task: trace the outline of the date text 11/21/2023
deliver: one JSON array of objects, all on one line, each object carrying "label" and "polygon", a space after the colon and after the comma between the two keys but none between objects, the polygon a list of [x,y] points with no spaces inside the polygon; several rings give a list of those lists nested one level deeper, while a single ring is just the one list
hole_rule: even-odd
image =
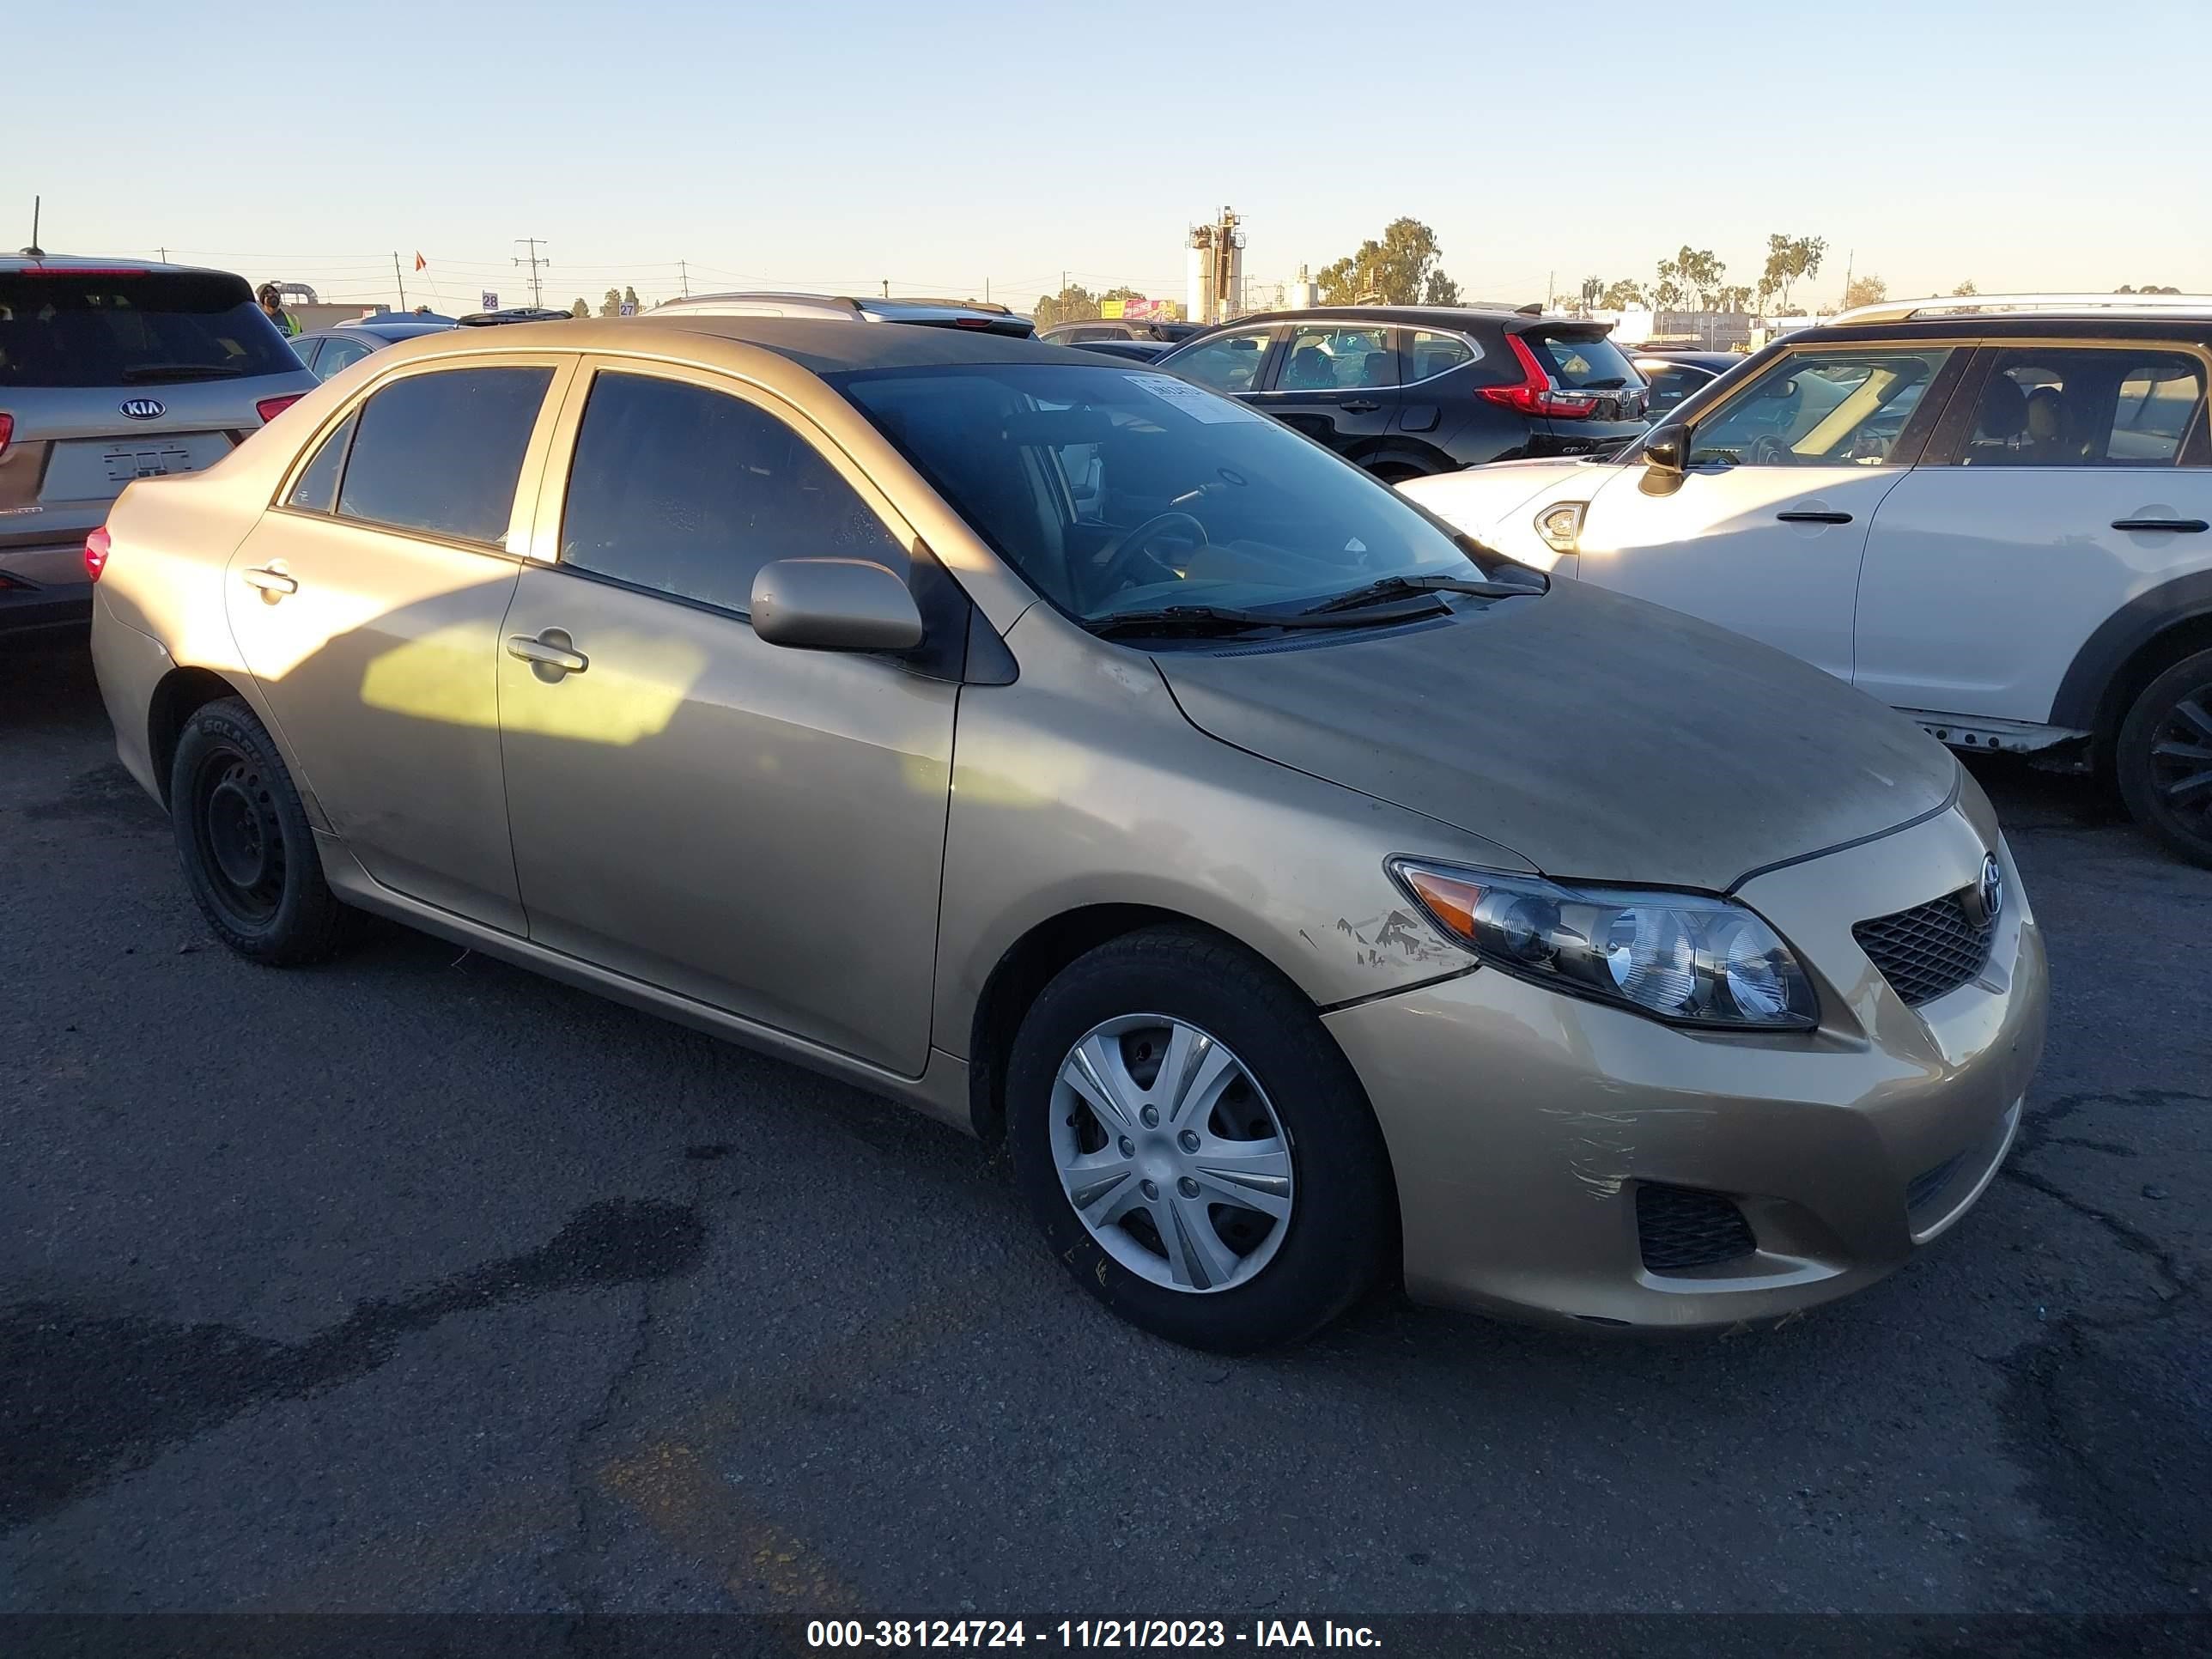
[{"label": "date text 11/21/2023", "polygon": [[1374,1648],[1382,1643],[1370,1626],[1300,1620],[1254,1620],[1248,1628],[1220,1620],[1094,1620],[1047,1621],[939,1619],[879,1620],[811,1620],[806,1626],[806,1644],[812,1649],[1021,1649],[1033,1644],[1074,1649],[1119,1649],[1223,1648],[1236,1644],[1262,1649]]}]

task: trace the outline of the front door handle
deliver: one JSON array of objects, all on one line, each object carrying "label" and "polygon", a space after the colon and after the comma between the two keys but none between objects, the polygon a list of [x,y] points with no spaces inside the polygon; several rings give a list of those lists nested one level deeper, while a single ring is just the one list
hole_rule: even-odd
[{"label": "front door handle", "polygon": [[1778,522],[1838,525],[1851,522],[1852,515],[1849,513],[1830,510],[1786,510],[1776,514]]},{"label": "front door handle", "polygon": [[556,683],[569,673],[581,673],[589,667],[588,657],[574,648],[572,639],[565,630],[548,628],[536,636],[519,635],[508,637],[507,647],[509,655],[531,664],[533,674],[546,683]]},{"label": "front door handle", "polygon": [[284,596],[297,592],[299,582],[280,567],[273,565],[269,567],[248,568],[240,574],[246,585],[261,592],[266,602],[276,603]]},{"label": "front door handle", "polygon": [[1380,404],[1371,400],[1360,399],[1346,401],[1341,406],[1346,412],[1356,413],[1374,412],[1381,407]]},{"label": "front door handle", "polygon": [[2141,532],[2195,533],[2203,532],[2212,526],[2207,520],[2200,519],[2125,518],[2112,521],[2112,527],[2118,531]]}]

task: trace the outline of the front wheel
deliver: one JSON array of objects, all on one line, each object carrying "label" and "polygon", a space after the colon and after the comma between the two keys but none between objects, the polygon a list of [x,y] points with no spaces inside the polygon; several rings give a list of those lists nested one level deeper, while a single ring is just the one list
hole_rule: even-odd
[{"label": "front wheel", "polygon": [[2135,819],[2172,851],[2197,864],[2212,866],[2212,649],[2191,656],[2166,671],[2141,693],[2122,724],[2116,749],[2115,768],[2123,798]]},{"label": "front wheel", "polygon": [[1374,1283],[1396,1250],[1395,1212],[1387,1153],[1358,1079],[1303,1000],[1269,970],[1225,941],[1178,929],[1153,929],[1110,942],[1066,968],[1040,995],[1018,1034],[1008,1069],[1009,1131],[1017,1178],[1055,1252],[1086,1289],[1132,1323],[1189,1346],[1237,1353],[1297,1340],[1333,1320]]},{"label": "front wheel", "polygon": [[340,946],[347,913],[325,882],[312,827],[273,740],[246,702],[233,696],[208,703],[192,713],[180,734],[171,771],[170,807],[173,829],[186,879],[210,927],[228,946],[252,960],[272,965],[296,965],[325,959]]}]

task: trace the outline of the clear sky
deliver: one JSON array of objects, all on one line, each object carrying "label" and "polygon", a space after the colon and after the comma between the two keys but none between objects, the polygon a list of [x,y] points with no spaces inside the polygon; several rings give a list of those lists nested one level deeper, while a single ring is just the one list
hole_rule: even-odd
[{"label": "clear sky", "polygon": [[1344,254],[1401,213],[1435,228],[1448,270],[1471,297],[1525,299],[1590,276],[1642,277],[1683,242],[1718,253],[1734,281],[1755,282],[1771,230],[1825,236],[1832,252],[1810,291],[1832,300],[1850,260],[1893,294],[2162,283],[2212,291],[2212,113],[2202,89],[2212,48],[2212,0],[1942,0],[1650,6],[1582,22],[1571,7],[1242,4],[730,3],[266,5],[109,3],[27,7],[0,33],[9,160],[0,190],[0,246],[26,239],[32,193],[43,192],[49,252],[153,253],[314,283],[326,299],[392,299],[391,253],[408,264],[409,298],[470,309],[487,286],[509,305],[529,296],[514,238],[543,240],[549,303],[631,283],[650,301],[675,293],[681,258],[695,289],[765,283],[867,291],[980,292],[1019,305],[1073,279],[1181,297],[1185,229],[1231,204],[1247,225],[1246,274],[1268,284]]}]

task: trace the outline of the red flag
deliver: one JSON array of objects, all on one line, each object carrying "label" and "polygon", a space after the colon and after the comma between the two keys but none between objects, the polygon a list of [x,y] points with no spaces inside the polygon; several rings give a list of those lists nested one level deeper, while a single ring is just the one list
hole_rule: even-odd
[{"label": "red flag", "polygon": [[414,268],[418,271],[424,270],[427,263],[423,256],[417,251],[415,255]]}]

